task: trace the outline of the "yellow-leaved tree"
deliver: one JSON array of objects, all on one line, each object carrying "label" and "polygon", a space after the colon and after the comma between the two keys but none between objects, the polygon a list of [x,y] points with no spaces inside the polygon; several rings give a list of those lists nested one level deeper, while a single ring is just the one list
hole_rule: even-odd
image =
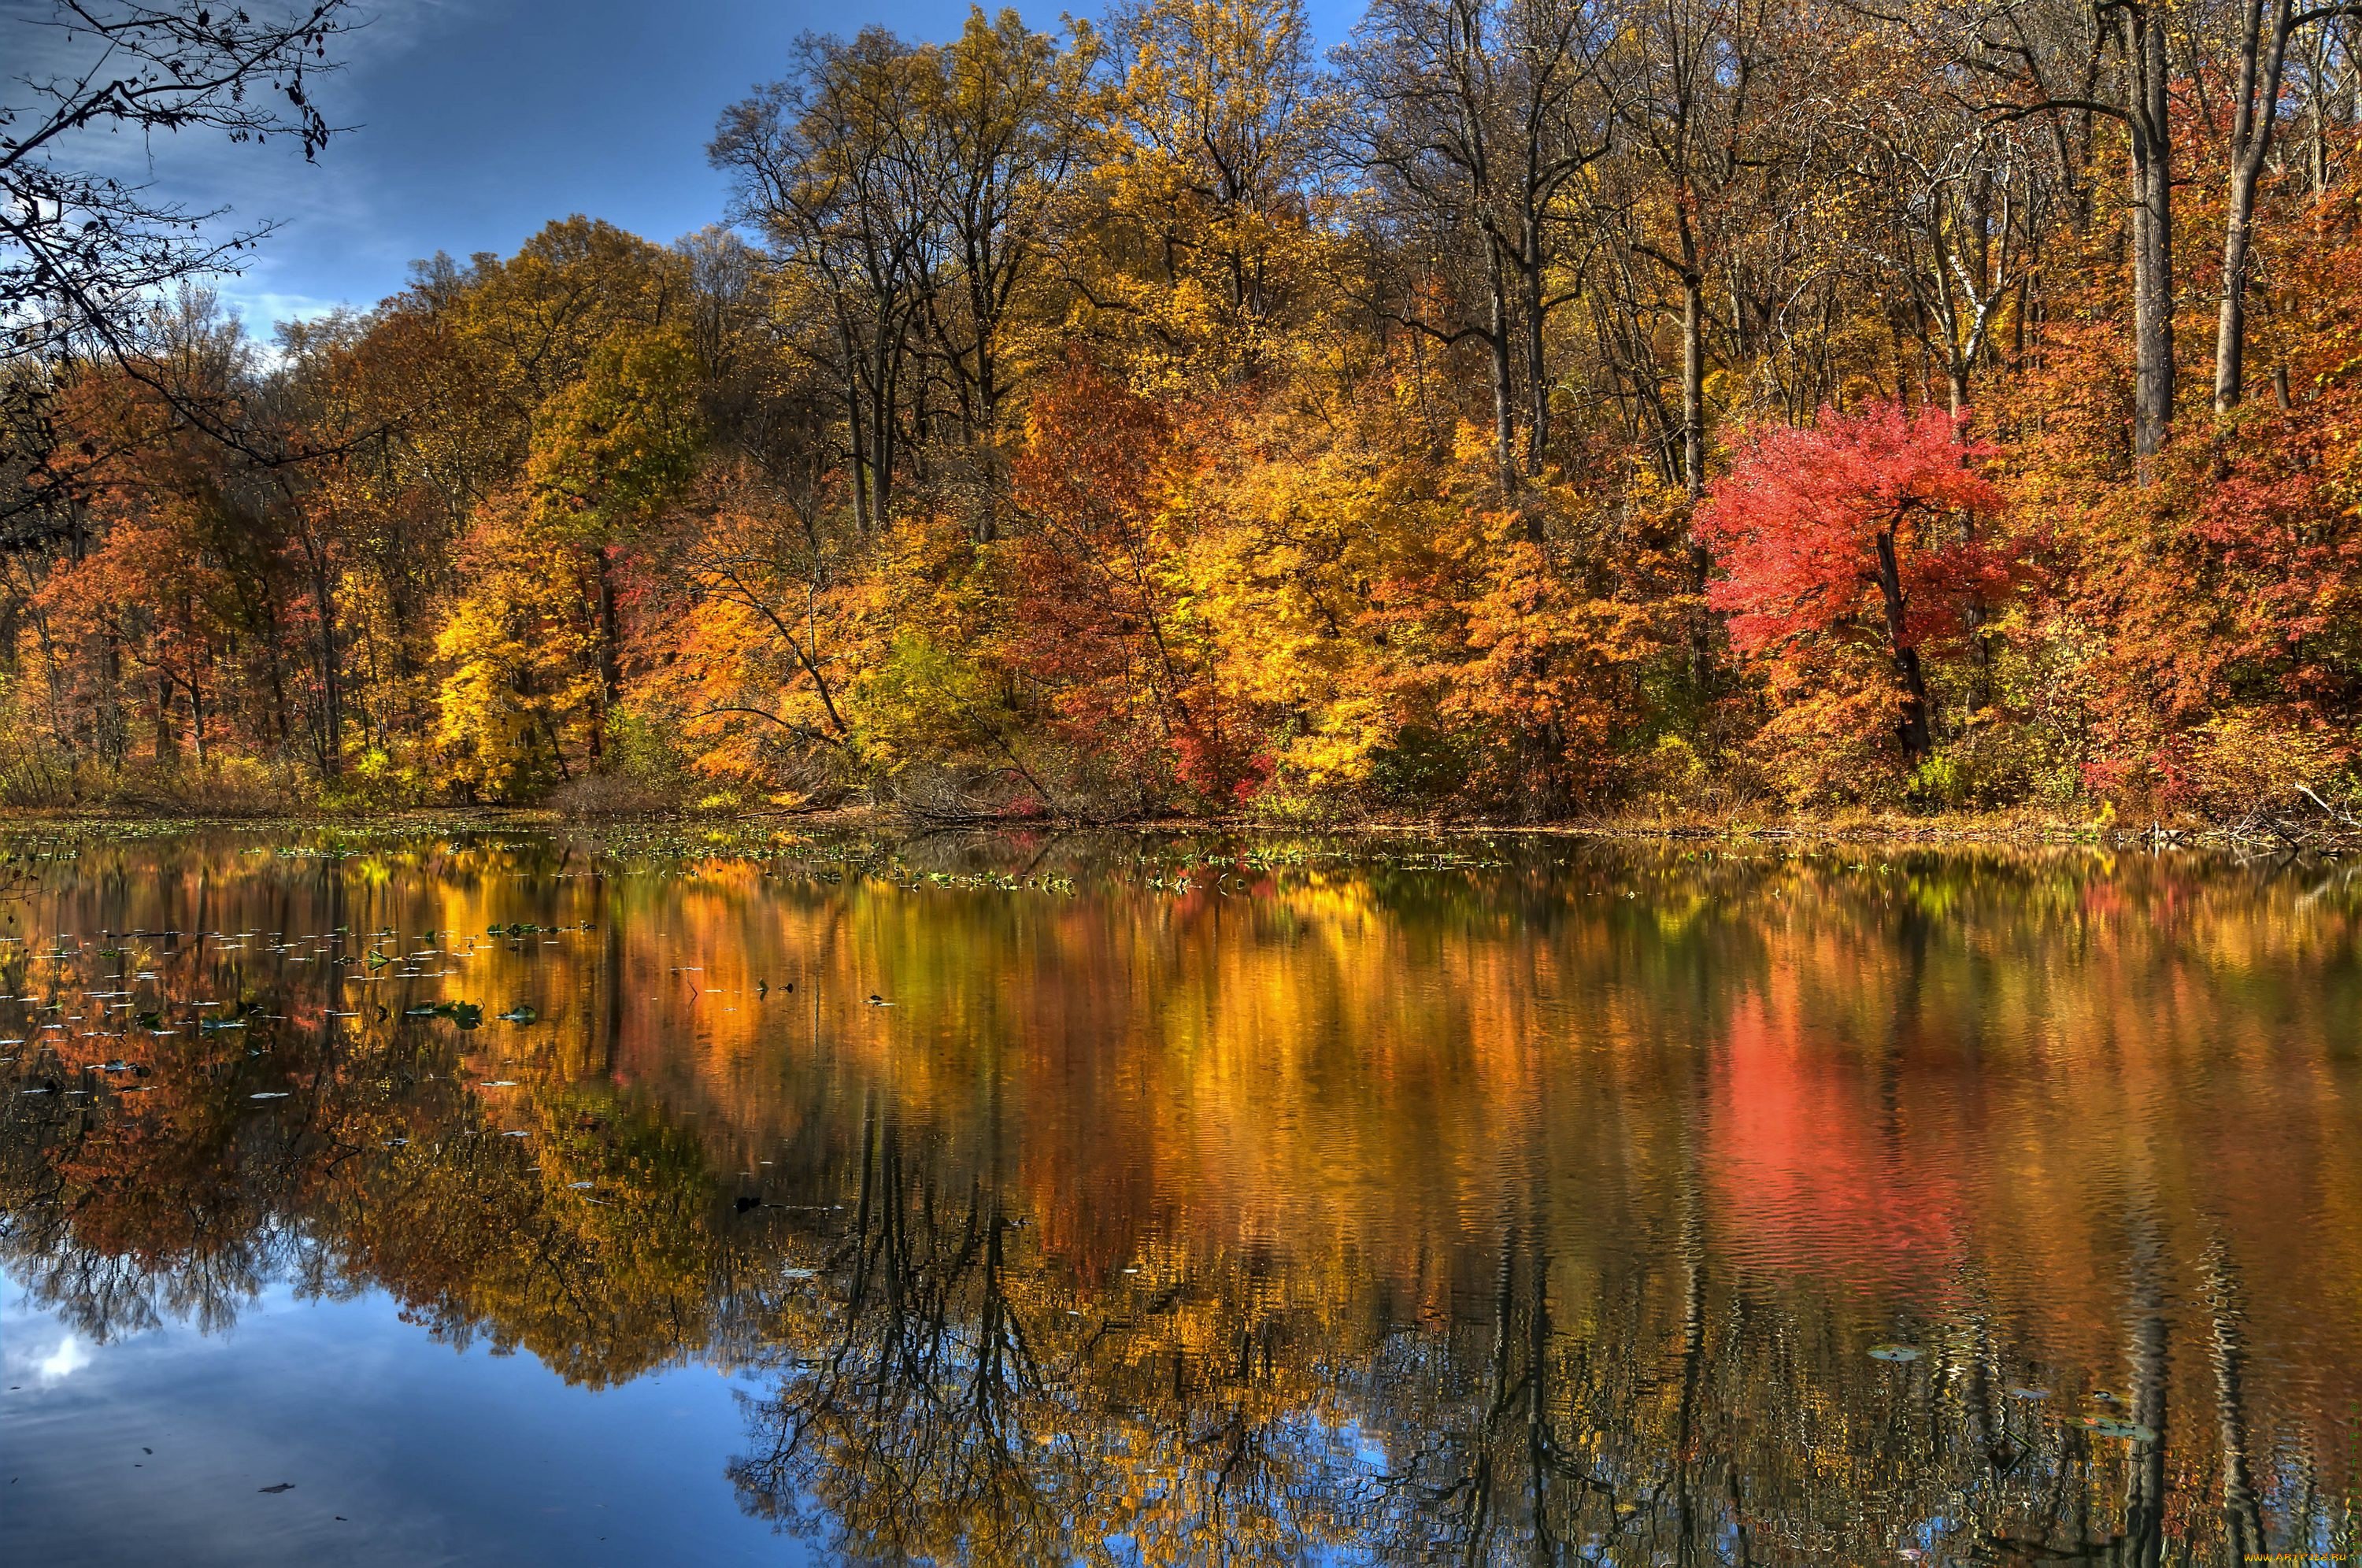
[{"label": "yellow-leaved tree", "polygon": [[553,393],[537,413],[524,482],[480,508],[464,556],[464,584],[436,645],[447,672],[439,689],[437,740],[449,780],[477,793],[509,799],[600,763],[603,736],[620,697],[623,632],[618,600],[619,557],[640,525],[693,476],[705,435],[697,403],[701,367],[682,331],[620,333],[592,352],[581,378]]}]

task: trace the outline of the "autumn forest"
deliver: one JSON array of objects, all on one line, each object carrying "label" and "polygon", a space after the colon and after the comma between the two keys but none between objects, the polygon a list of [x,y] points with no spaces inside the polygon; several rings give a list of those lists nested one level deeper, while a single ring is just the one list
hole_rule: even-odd
[{"label": "autumn forest", "polygon": [[[977,10],[955,38],[811,37],[717,117],[707,155],[734,193],[709,227],[667,245],[581,215],[554,219],[513,255],[435,256],[376,308],[259,328],[206,290],[215,253],[127,249],[92,283],[93,235],[159,233],[95,185],[69,188],[25,115],[0,124],[13,341],[0,370],[0,801],[29,806],[145,801],[817,808],[873,801],[940,820],[1220,815],[1296,823],[1388,816],[1529,821],[1860,806],[2225,820],[2276,803],[2342,814],[2362,799],[2362,10],[2277,0],[1376,0],[1340,48],[1320,48],[1297,0],[1127,0],[1049,32]],[[334,170],[338,132],[309,106],[301,59],[368,45],[326,6],[248,61],[258,91],[187,125],[297,137]],[[149,54],[215,48],[203,19]],[[80,123],[149,112],[130,88]]]}]

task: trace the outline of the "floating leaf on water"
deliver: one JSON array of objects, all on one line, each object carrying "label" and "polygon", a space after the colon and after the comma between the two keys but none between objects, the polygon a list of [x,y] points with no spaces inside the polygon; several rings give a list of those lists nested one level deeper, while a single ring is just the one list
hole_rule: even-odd
[{"label": "floating leaf on water", "polygon": [[567,1184],[570,1189],[587,1189],[594,1187],[595,1183],[589,1181],[579,1181]]},{"label": "floating leaf on water", "polygon": [[2027,1386],[2012,1386],[2007,1391],[2009,1397],[2024,1400],[2040,1400],[2049,1397],[2047,1389]]},{"label": "floating leaf on water", "polygon": [[2095,1435],[2142,1443],[2156,1442],[2159,1435],[2155,1429],[2142,1424],[2103,1415],[2084,1418],[2081,1424]]},{"label": "floating leaf on water", "polygon": [[516,1087],[517,1080],[479,1080],[478,1088],[495,1088]]},{"label": "floating leaf on water", "polygon": [[1919,1349],[1911,1346],[1889,1343],[1872,1347],[1868,1353],[1871,1358],[1893,1363],[1909,1363],[1920,1359],[1923,1353]]},{"label": "floating leaf on water", "polygon": [[498,1016],[502,1021],[528,1025],[537,1021],[538,1011],[529,1005],[520,1004]]},{"label": "floating leaf on water", "polygon": [[266,1100],[287,1098],[290,1091],[259,1091],[250,1095],[249,1099],[257,1100]]},{"label": "floating leaf on water", "polygon": [[818,1276],[819,1271],[811,1268],[797,1267],[790,1267],[780,1270],[781,1277],[789,1279],[811,1279]]}]

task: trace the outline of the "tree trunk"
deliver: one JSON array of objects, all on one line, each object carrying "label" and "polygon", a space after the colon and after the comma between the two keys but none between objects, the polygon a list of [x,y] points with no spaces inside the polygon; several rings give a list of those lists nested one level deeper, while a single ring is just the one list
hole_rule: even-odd
[{"label": "tree trunk", "polygon": [[980,325],[977,352],[977,393],[981,415],[977,454],[979,459],[981,502],[977,521],[976,538],[978,544],[991,544],[999,535],[997,506],[1001,477],[999,437],[999,390],[988,331]]},{"label": "tree trunk", "polygon": [[603,736],[607,716],[615,709],[620,694],[619,628],[610,547],[600,546],[594,550],[599,640],[599,669],[601,684],[601,723],[592,729],[590,744],[590,758],[594,766],[603,755]]},{"label": "tree trunk", "polygon": [[320,618],[320,649],[323,686],[323,745],[321,758],[323,777],[334,778],[341,770],[342,689],[336,634],[336,621],[331,585],[315,563],[314,573],[314,591]]},{"label": "tree trunk", "polygon": [[2244,401],[2245,299],[2253,230],[2256,188],[2273,133],[2291,17],[2290,0],[2243,0],[2240,68],[2233,125],[2224,265],[2218,318],[2213,407],[2218,414],[2227,414]]},{"label": "tree trunk", "polygon": [[2213,407],[2218,414],[2227,414],[2243,401],[2246,273],[2247,269],[2255,182],[2253,171],[2235,166],[2231,176],[2221,296],[2218,314]]},{"label": "tree trunk", "polygon": [[846,398],[849,444],[851,451],[851,485],[856,532],[865,538],[873,532],[873,509],[868,487],[867,446],[862,413],[862,402],[857,387],[849,391]]},{"label": "tree trunk", "polygon": [[1496,415],[1495,439],[1498,481],[1504,497],[1513,495],[1519,489],[1516,458],[1516,418],[1514,376],[1510,336],[1508,286],[1499,242],[1488,243],[1488,271],[1490,295],[1487,338]]},{"label": "tree trunk", "polygon": [[1550,378],[1546,363],[1545,309],[1541,244],[1538,217],[1529,216],[1523,236],[1520,266],[1524,297],[1524,344],[1529,403],[1526,446],[1526,474],[1532,479],[1540,476],[1550,436]]},{"label": "tree trunk", "polygon": [[2147,12],[2126,11],[2127,51],[2133,59],[2136,105],[2131,117],[2135,366],[2134,447],[2146,480],[2152,458],[2168,443],[2173,409],[2175,379],[2173,303],[2170,115],[2166,43],[2161,20]]},{"label": "tree trunk", "polygon": [[1932,705],[1916,647],[1909,640],[1904,593],[1899,579],[1899,566],[1893,528],[1882,528],[1877,536],[1878,572],[1892,653],[1902,689],[1902,712],[1898,723],[1898,732],[1906,757],[1915,762],[1932,753]]},{"label": "tree trunk", "polygon": [[[1703,278],[1694,270],[1683,276],[1683,411],[1682,447],[1683,477],[1693,518],[1705,491]],[[1694,618],[1690,636],[1689,662],[1692,683],[1700,695],[1705,692],[1712,669],[1710,611],[1702,608]],[[1712,566],[1711,555],[1691,532],[1689,552],[1694,589],[1703,600]]]},{"label": "tree trunk", "polygon": [[1704,400],[1705,358],[1703,339],[1703,280],[1693,273],[1683,278],[1683,475],[1689,495],[1694,501],[1704,495],[1705,429]]},{"label": "tree trunk", "polygon": [[156,695],[157,706],[154,734],[154,753],[157,762],[168,769],[177,766],[178,753],[177,734],[172,719],[173,684],[169,677],[160,673],[157,679]]}]

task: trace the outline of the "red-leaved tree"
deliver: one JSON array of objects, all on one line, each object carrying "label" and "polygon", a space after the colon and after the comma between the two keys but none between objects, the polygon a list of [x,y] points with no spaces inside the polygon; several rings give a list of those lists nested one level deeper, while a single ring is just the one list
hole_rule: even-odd
[{"label": "red-leaved tree", "polygon": [[1932,750],[1933,705],[1919,653],[1924,643],[1961,634],[1976,606],[1994,601],[2010,582],[2010,558],[1990,527],[2003,504],[1998,491],[1969,466],[1990,450],[1963,443],[1958,422],[1935,409],[1912,415],[1895,403],[1879,402],[1845,414],[1825,410],[1816,428],[1760,427],[1742,437],[1733,469],[1714,488],[1694,525],[1697,537],[1716,557],[1723,573],[1708,589],[1709,603],[1730,613],[1731,640],[1744,653],[1767,653],[1815,641],[1877,641],[1894,668],[1898,702],[1896,731],[1907,758],[1922,758]]}]

